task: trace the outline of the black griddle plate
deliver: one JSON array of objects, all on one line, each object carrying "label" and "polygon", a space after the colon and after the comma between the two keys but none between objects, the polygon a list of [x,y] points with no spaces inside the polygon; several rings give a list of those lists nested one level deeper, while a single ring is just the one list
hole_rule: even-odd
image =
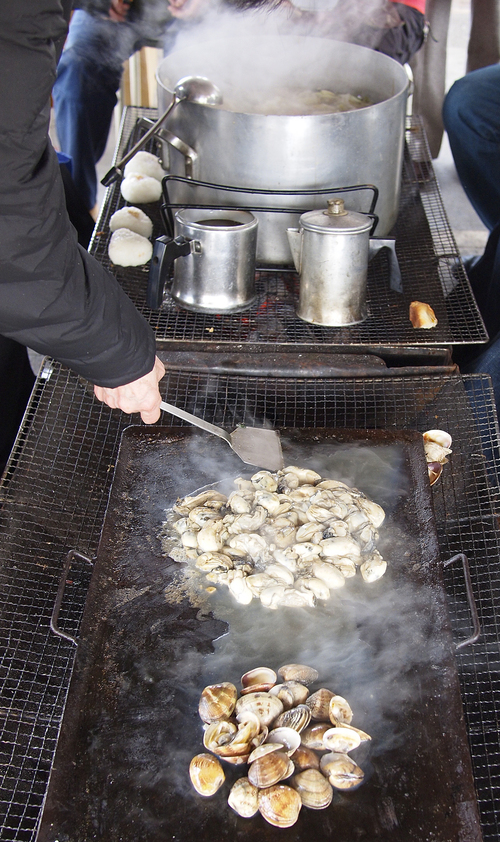
[{"label": "black griddle plate", "polygon": [[[229,842],[238,839],[356,842],[478,842],[481,837],[455,663],[439,563],[437,541],[421,435],[408,431],[284,430],[282,436],[286,464],[300,464],[357,487],[385,508],[387,515],[378,546],[390,564],[385,577],[369,586],[357,576],[315,609],[265,609],[255,599],[250,606],[237,606],[224,587],[209,595],[202,582],[186,592],[183,568],[162,553],[161,530],[166,510],[177,498],[209,483],[253,474],[223,442],[190,429],[130,427],[124,432],[104,526],[82,622],[74,670],[38,838],[39,842],[210,840]],[[233,813],[226,802],[229,785],[245,769],[227,766],[226,784],[212,799],[199,797],[189,784],[188,769],[191,756],[204,750],[196,704],[205,684],[225,680],[238,684],[241,673],[257,665],[279,666],[290,661],[309,663],[321,673],[318,683],[348,698],[354,711],[353,724],[371,733],[373,740],[352,753],[366,773],[363,785],[354,791],[336,792],[330,808],[318,812],[303,808],[296,824],[287,830],[274,828],[258,816],[246,820]]]}]

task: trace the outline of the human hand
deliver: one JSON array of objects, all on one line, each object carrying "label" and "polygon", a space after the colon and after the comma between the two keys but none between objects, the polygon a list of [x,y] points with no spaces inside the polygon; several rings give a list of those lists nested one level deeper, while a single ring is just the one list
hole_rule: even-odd
[{"label": "human hand", "polygon": [[158,385],[165,373],[165,368],[162,362],[156,356],[153,370],[137,380],[119,387],[113,388],[94,386],[95,397],[113,409],[119,409],[128,414],[140,412],[142,420],[147,424],[153,424],[159,419],[161,398]]}]

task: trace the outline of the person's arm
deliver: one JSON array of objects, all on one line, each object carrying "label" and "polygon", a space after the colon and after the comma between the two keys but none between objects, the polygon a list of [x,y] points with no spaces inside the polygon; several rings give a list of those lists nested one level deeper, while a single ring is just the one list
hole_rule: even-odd
[{"label": "person's arm", "polygon": [[[55,43],[65,31],[59,0],[17,0],[0,6],[0,333],[58,360],[102,389],[121,389],[146,377],[156,379],[159,370],[155,363],[155,338],[152,330],[112,275],[77,244],[76,234],[68,219],[57,157],[49,141],[50,94],[55,75]],[[132,408],[129,389],[125,411],[141,411]],[[116,405],[121,407],[121,390]]]}]

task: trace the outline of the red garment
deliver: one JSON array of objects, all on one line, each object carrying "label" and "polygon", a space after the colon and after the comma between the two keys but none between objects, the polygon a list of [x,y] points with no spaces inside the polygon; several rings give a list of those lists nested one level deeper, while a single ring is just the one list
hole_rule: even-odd
[{"label": "red garment", "polygon": [[426,0],[391,0],[391,2],[400,2],[403,4],[414,8],[422,14],[425,15]]}]

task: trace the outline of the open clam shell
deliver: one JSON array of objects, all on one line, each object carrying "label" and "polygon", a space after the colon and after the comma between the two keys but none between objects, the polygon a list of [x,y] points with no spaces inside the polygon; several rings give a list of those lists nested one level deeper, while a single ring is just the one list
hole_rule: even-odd
[{"label": "open clam shell", "polygon": [[242,694],[247,694],[253,692],[267,692],[276,684],[277,678],[276,672],[269,668],[265,667],[259,667],[246,672],[241,678]]},{"label": "open clam shell", "polygon": [[335,695],[330,699],[329,710],[329,717],[332,724],[336,725],[345,723],[350,724],[353,717],[352,709],[346,699],[339,695]]},{"label": "open clam shell", "polygon": [[292,693],[290,689],[284,684],[275,684],[269,691],[270,695],[276,696],[281,702],[285,711],[293,707],[294,705],[294,698]]},{"label": "open clam shell", "polygon": [[248,763],[250,764],[258,759],[276,751],[280,751],[284,749],[284,746],[279,743],[275,742],[276,743],[264,743],[256,747],[251,753],[248,758]]},{"label": "open clam shell", "polygon": [[235,724],[224,719],[223,721],[211,723],[206,729],[203,736],[203,744],[206,749],[216,754],[223,753],[219,750],[226,748],[234,739],[237,732],[237,728]]},{"label": "open clam shell", "polygon": [[336,726],[326,731],[323,736],[324,747],[331,752],[342,753],[346,754],[358,747],[361,743],[361,739],[360,735],[355,729],[347,728],[340,726]]},{"label": "open clam shell", "polygon": [[443,464],[439,462],[428,462],[427,464],[428,474],[431,486],[440,478],[443,468]]},{"label": "open clam shell", "polygon": [[270,731],[267,738],[267,743],[275,743],[280,744],[288,755],[292,755],[299,746],[301,742],[301,737],[297,730],[290,727],[281,726]]}]

